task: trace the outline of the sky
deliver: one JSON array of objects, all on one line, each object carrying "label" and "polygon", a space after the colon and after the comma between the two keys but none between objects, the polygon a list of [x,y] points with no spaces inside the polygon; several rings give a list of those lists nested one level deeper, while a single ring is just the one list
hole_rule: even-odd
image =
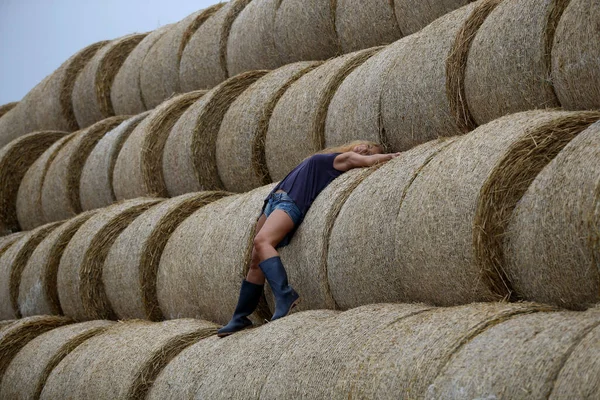
[{"label": "sky", "polygon": [[46,76],[50,74],[72,55],[88,45],[101,40],[113,39],[127,34],[146,32],[167,24],[179,21],[194,12],[220,2],[219,0],[0,0],[0,105],[20,99]]}]

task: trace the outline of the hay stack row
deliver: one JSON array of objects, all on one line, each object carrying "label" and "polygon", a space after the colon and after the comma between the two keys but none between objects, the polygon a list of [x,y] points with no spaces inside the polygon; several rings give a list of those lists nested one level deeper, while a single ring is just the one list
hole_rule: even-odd
[{"label": "hay stack row", "polygon": [[481,303],[449,308],[437,308],[418,304],[377,304],[356,308],[342,313],[325,310],[301,312],[258,328],[244,331],[223,340],[215,336],[216,325],[200,320],[178,320],[156,323],[137,321],[118,323],[100,320],[78,323],[59,317],[30,317],[0,328],[0,394],[1,398],[52,399],[68,397],[104,399],[227,398],[309,398],[313,399],[390,398],[406,397],[431,399],[496,398],[502,399],[521,398],[524,392],[533,399],[592,398],[600,396],[597,375],[600,371],[600,314],[597,309],[584,312],[565,312],[532,303],[511,304]]}]

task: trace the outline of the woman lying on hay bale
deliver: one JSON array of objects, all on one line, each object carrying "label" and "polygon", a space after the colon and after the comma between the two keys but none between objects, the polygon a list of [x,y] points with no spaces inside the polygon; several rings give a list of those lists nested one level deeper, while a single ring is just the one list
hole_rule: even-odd
[{"label": "woman lying on hay bale", "polygon": [[251,266],[246,278],[242,283],[239,299],[231,321],[217,332],[219,337],[224,337],[251,326],[252,322],[247,318],[257,307],[261,297],[266,277],[275,298],[276,306],[272,321],[288,315],[292,308],[300,302],[300,296],[288,283],[287,274],[276,249],[287,245],[318,194],[336,178],[345,172],[354,168],[369,167],[396,157],[400,153],[384,154],[382,146],[376,143],[365,141],[355,141],[345,145],[327,149],[307,158],[289,173],[280,183],[275,186],[264,202],[262,213],[256,224],[256,234],[254,241]]}]

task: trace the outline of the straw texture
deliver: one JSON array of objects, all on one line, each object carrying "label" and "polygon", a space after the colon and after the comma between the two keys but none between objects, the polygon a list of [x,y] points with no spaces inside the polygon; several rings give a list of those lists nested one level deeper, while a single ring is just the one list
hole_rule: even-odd
[{"label": "straw texture", "polygon": [[105,119],[77,133],[75,137],[67,143],[59,150],[54,159],[50,164],[45,175],[41,193],[42,208],[46,222],[50,222],[69,218],[74,216],[82,211],[79,191],[81,174],[86,161],[95,146],[104,135],[124,121],[127,117],[119,116]]},{"label": "straw texture", "polygon": [[17,106],[17,104],[20,102],[9,102],[11,103],[7,103],[0,106],[0,118]]},{"label": "straw texture", "polygon": [[600,29],[598,22],[600,18],[600,3],[586,0],[571,0],[558,23],[552,49],[552,82],[561,105],[567,109],[600,109],[600,72],[597,67],[600,57],[600,45],[597,39],[597,33]]},{"label": "straw texture", "polygon": [[[158,298],[161,309],[166,318],[197,317],[224,324],[228,322],[236,306],[242,279],[246,276],[250,263],[256,222],[260,214],[264,199],[275,185],[269,185],[242,195],[230,196],[203,207],[188,218],[174,231],[166,245],[161,258],[157,281]],[[259,320],[268,317],[267,312],[260,309],[254,314]]]},{"label": "straw texture", "polygon": [[598,178],[600,171],[598,166],[600,123],[595,123],[572,140],[539,174],[518,204],[511,218],[504,240],[507,273],[516,292],[524,298],[569,308],[584,308],[600,301],[600,244],[597,227],[600,216],[599,202],[600,184]]},{"label": "straw texture", "polygon": [[148,116],[149,112],[148,112],[129,118],[107,133],[96,145],[85,162],[79,183],[80,201],[83,210],[90,210],[107,206],[115,202],[116,198],[113,188],[113,172],[118,155],[124,143],[135,128]]},{"label": "straw texture", "polygon": [[227,111],[235,99],[251,85],[268,72],[266,71],[251,71],[229,79],[211,90],[197,102],[191,106],[187,110],[179,119],[171,131],[165,145],[162,162],[162,172],[169,195],[174,196],[186,193],[204,190],[219,190],[224,188],[217,171],[216,146],[220,125]]},{"label": "straw texture", "polygon": [[0,149],[0,235],[6,234],[20,230],[17,215],[17,198],[19,186],[28,169],[36,160],[40,156],[55,142],[67,134],[63,132],[46,131],[28,134],[17,139]]},{"label": "straw texture", "polygon": [[17,232],[19,233],[15,233],[8,235],[0,237],[0,256],[14,243],[26,233],[23,232]]},{"label": "straw texture", "polygon": [[106,295],[102,278],[102,272],[105,260],[111,246],[119,235],[138,215],[160,201],[155,199],[136,199],[111,206],[97,213],[83,224],[71,239],[66,247],[60,260],[57,279],[57,285],[60,304],[65,315],[71,316],[78,320],[103,319],[115,319],[115,315]]},{"label": "straw texture", "polygon": [[169,133],[182,114],[198,99],[204,95],[205,91],[196,91],[176,96],[165,102],[151,112],[131,133],[121,148],[113,170],[113,187],[115,196],[118,200],[129,199],[144,196],[167,196],[167,191],[164,180],[161,166],[163,157],[163,150]]},{"label": "straw texture", "polygon": [[271,115],[278,101],[292,83],[317,66],[316,62],[301,62],[284,66],[269,73],[257,81],[235,99],[222,120],[216,142],[216,163],[220,179],[226,189],[235,192],[245,192],[262,185],[272,182],[266,170],[265,141]]},{"label": "straw texture", "polygon": [[232,0],[218,9],[216,13],[202,24],[191,37],[181,56],[180,71],[180,83],[182,91],[187,92],[199,89],[210,89],[232,76],[227,69],[227,44],[232,24],[243,9],[249,4],[251,0]]},{"label": "straw texture", "polygon": [[393,2],[396,16],[400,31],[405,35],[409,35],[419,31],[438,18],[473,1],[474,0],[426,0],[415,2],[411,0],[394,0]]},{"label": "straw texture", "polygon": [[129,54],[147,34],[137,34],[123,37],[112,41],[97,52],[85,67],[75,82],[72,100],[74,112],[78,123],[81,128],[85,128],[101,120],[115,115],[111,100],[111,86],[121,66]]},{"label": "straw texture", "polygon": [[330,60],[302,77],[292,84],[277,103],[268,124],[268,131],[263,145],[269,174],[272,180],[281,180],[297,165],[309,156],[325,147],[325,121],[329,105],[335,92],[346,76],[380,49],[368,49]]},{"label": "straw texture", "polygon": [[112,323],[108,321],[93,321],[59,327],[38,336],[25,345],[13,359],[7,369],[0,385],[0,397],[4,399],[22,400],[29,399],[38,399],[45,383],[52,370],[73,350],[88,339],[105,331]]},{"label": "straw texture", "polygon": [[26,265],[31,255],[39,243],[61,223],[54,223],[45,225],[27,233],[21,237],[8,248],[3,253],[0,257],[0,319],[13,319],[21,317],[18,305],[18,295],[22,272]]},{"label": "straw texture", "polygon": [[63,360],[51,373],[41,394],[41,399],[52,399],[61,398],[66,393],[76,398],[111,399],[144,399],[156,376],[171,359],[186,347],[216,332],[216,326],[205,321],[189,320],[179,320],[154,323],[142,321],[115,324],[105,332],[86,341],[68,355]]},{"label": "straw texture", "polygon": [[169,238],[178,225],[198,209],[227,195],[223,192],[204,192],[189,194],[170,199],[148,210],[135,219],[119,236],[111,247],[106,259],[102,273],[102,279],[104,283],[108,299],[118,318],[123,319],[131,319],[136,318],[154,320],[160,320],[164,318],[159,308],[156,290],[156,278],[161,256],[165,246]]},{"label": "straw texture", "polygon": [[95,214],[88,211],[66,221],[51,232],[37,246],[29,258],[21,276],[18,298],[19,311],[23,316],[44,315],[62,315],[57,288],[57,276],[60,259],[67,245],[80,226]]}]

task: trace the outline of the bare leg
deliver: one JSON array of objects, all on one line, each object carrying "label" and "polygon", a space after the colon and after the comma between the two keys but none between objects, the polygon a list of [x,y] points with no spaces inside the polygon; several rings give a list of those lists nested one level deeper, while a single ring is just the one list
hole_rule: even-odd
[{"label": "bare leg", "polygon": [[[253,246],[250,268],[247,275],[246,280],[252,283],[256,284],[263,285],[265,281],[264,275],[258,265],[259,263],[258,254]],[[261,230],[267,218],[265,214],[263,213],[258,220],[256,226],[256,231],[255,238]]]}]

